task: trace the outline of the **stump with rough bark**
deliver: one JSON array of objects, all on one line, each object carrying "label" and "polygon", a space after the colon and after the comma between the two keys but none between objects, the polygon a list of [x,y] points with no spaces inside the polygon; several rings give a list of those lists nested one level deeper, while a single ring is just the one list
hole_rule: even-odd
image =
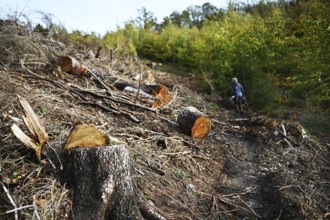
[{"label": "stump with rough bark", "polygon": [[196,107],[188,106],[190,107],[186,107],[178,114],[177,121],[181,129],[185,134],[190,136],[194,138],[203,138],[207,136],[211,130],[211,120],[205,116],[202,112],[195,108]]},{"label": "stump with rough bark", "polygon": [[137,205],[138,200],[131,177],[131,169],[129,161],[129,153],[126,147],[122,145],[109,146],[90,148],[75,148],[70,151],[69,157],[71,165],[68,167],[69,171],[65,172],[71,176],[71,182],[73,190],[73,218],[81,220],[88,219],[142,219]]}]

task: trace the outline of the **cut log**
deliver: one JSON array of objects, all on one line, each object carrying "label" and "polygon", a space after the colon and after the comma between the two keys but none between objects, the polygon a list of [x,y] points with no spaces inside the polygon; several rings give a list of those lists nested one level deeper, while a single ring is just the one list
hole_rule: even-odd
[{"label": "cut log", "polygon": [[110,146],[91,148],[75,148],[70,151],[68,161],[73,164],[67,167],[66,175],[70,175],[73,192],[73,218],[82,220],[97,219],[142,219],[141,214],[138,208],[138,198],[131,177],[131,171],[129,155],[127,148],[123,145]]},{"label": "cut log", "polygon": [[158,84],[146,85],[143,84],[139,86],[139,83],[134,82],[130,82],[123,80],[122,80],[115,78],[110,78],[111,81],[114,81],[113,86],[120,90],[124,90],[127,87],[131,87],[136,89],[140,88],[143,91],[147,93],[152,95],[152,92],[158,88],[159,86]]},{"label": "cut log", "polygon": [[153,108],[157,108],[165,104],[170,102],[172,100],[172,96],[170,94],[168,90],[164,85],[160,84],[159,85],[156,89],[153,90],[154,93],[157,98],[153,104],[152,106]]},{"label": "cut log", "polygon": [[[164,85],[160,84],[154,84],[146,85],[144,84],[139,86],[139,84],[137,83],[130,83],[126,81],[122,80],[119,80],[114,83],[113,82],[113,86],[120,90],[124,90],[124,92],[135,93],[135,95],[139,88],[140,90],[140,94],[145,93],[143,94],[148,94],[155,97],[152,98],[148,97],[145,100],[145,102],[150,103],[150,100],[152,100],[151,104],[153,108],[157,108],[171,101],[172,100],[172,96],[171,96],[169,91]],[[135,89],[137,91],[132,91]]]},{"label": "cut log", "polygon": [[211,129],[211,125],[212,123],[210,119],[206,117],[203,113],[195,108],[195,107],[190,106],[185,108],[178,114],[177,121],[179,125],[179,126],[185,134],[190,136],[194,138],[202,138],[206,137],[209,133]]},{"label": "cut log", "polygon": [[123,93],[124,93],[131,96],[136,97],[140,100],[146,103],[153,104],[155,100],[155,96],[151,95],[147,93],[142,90],[139,91],[138,89],[128,86],[124,88]]},{"label": "cut log", "polygon": [[58,59],[58,64],[63,72],[66,72],[72,74],[80,75],[85,76],[89,76],[89,73],[86,67],[80,64],[80,62],[74,58],[69,56],[59,56]]}]

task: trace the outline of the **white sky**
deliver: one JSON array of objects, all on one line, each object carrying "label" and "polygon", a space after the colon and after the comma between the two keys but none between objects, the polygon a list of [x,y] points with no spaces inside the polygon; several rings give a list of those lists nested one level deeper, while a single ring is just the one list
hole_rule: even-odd
[{"label": "white sky", "polygon": [[57,23],[61,22],[68,31],[77,30],[89,33],[93,31],[102,35],[106,33],[106,31],[115,31],[117,26],[123,27],[124,24],[131,19],[138,17],[138,10],[144,7],[149,11],[153,13],[159,23],[162,22],[164,17],[169,15],[174,11],[181,11],[192,5],[198,5],[200,6],[207,2],[210,3],[218,8],[227,8],[229,0],[122,0],[118,1],[104,0],[25,0],[0,0],[0,18],[6,18],[6,15],[13,14],[10,12],[22,12],[27,15],[33,22],[37,21],[41,16],[35,11],[41,11],[45,13],[49,13],[55,16],[54,22]]}]

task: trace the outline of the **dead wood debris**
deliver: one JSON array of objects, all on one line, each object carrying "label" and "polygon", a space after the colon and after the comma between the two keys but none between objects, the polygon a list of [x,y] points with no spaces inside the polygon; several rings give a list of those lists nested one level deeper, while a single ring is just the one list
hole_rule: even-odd
[{"label": "dead wood debris", "polygon": [[[70,43],[66,45],[22,31],[20,36],[14,31],[4,31],[0,28],[3,32],[0,37],[4,36],[0,49],[0,79],[3,83],[3,88],[0,92],[1,103],[0,138],[0,182],[2,187],[0,193],[0,217],[11,219],[17,214],[19,218],[32,219],[68,219],[72,208],[70,190],[51,174],[61,166],[61,150],[67,139],[74,124],[79,121],[92,124],[124,142],[128,147],[135,172],[134,180],[142,199],[152,205],[159,219],[288,219],[292,218],[309,219],[326,219],[329,215],[329,176],[328,148],[309,137],[299,125],[291,122],[256,116],[239,118],[233,117],[228,109],[205,107],[205,101],[192,91],[184,87],[176,89],[171,101],[156,109],[133,96],[128,96],[115,86],[117,82],[123,81],[138,85],[135,89],[142,89],[140,82],[142,77],[140,63],[123,62],[118,58],[115,50],[111,50],[111,57],[104,49],[100,53],[98,59],[88,60],[84,59],[87,50],[80,50]],[[10,129],[13,121],[20,118],[16,94],[26,97],[44,122],[49,137],[44,151],[55,165],[42,165],[31,158],[30,152],[13,138]],[[199,109],[206,109],[213,122],[211,131],[205,139],[195,140],[179,132],[176,120],[180,108],[191,105]],[[75,77],[64,72],[63,79],[57,76],[55,62],[60,55],[73,57],[83,64],[91,74],[91,78]],[[243,174],[249,170],[253,171],[253,177]],[[156,80],[164,76],[152,72]],[[137,74],[140,78],[138,84],[134,78]]]},{"label": "dead wood debris", "polygon": [[39,161],[41,160],[41,153],[42,149],[46,143],[48,138],[48,134],[46,133],[45,129],[41,123],[38,116],[35,114],[32,108],[29,104],[26,99],[19,96],[18,97],[19,103],[20,103],[24,110],[24,114],[22,117],[25,124],[29,130],[33,137],[33,139],[29,138],[16,124],[13,124],[11,128],[16,137],[22,141],[26,146],[31,148],[34,150]]}]

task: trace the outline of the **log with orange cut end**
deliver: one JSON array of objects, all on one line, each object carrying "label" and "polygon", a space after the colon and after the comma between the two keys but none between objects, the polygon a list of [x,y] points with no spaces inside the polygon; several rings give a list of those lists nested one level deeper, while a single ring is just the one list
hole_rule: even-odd
[{"label": "log with orange cut end", "polygon": [[180,127],[184,133],[194,138],[203,138],[207,136],[211,130],[211,126],[212,124],[211,120],[207,117],[200,111],[194,107],[190,106],[189,107],[185,107],[179,114],[177,118],[177,121]]},{"label": "log with orange cut end", "polygon": [[158,98],[155,101],[152,106],[153,108],[157,108],[171,101],[172,99],[172,97],[168,90],[164,85],[160,84],[159,85],[154,91],[155,95]]}]

